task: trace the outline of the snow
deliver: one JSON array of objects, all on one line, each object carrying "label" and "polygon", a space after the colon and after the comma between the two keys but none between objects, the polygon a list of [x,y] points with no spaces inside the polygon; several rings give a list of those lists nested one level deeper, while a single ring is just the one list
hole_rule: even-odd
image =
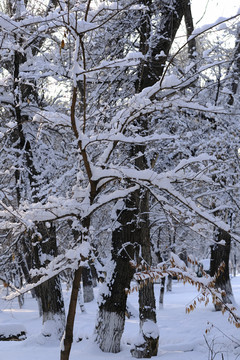
[{"label": "snow", "polygon": [[230,17],[220,17],[214,21],[215,22],[209,24],[205,24],[202,26],[198,28],[194,29],[194,30],[191,35],[188,39],[188,41],[189,41],[194,38],[201,34],[202,34],[207,31],[215,27],[218,27],[218,29],[222,29],[221,26],[221,24],[234,18],[238,16],[239,14],[239,9],[238,12]]},{"label": "snow", "polygon": [[159,332],[157,324],[150,320],[148,320],[144,322],[142,328],[143,333],[146,337],[155,339],[159,336]]},{"label": "snow", "polygon": [[16,324],[12,323],[14,324],[0,324],[0,335],[6,337],[6,338],[12,335],[16,335],[14,336],[21,334],[23,332],[27,333],[26,332],[26,329],[24,325],[20,324]]},{"label": "snow", "polygon": [[[223,355],[226,360],[235,360],[240,354],[240,342],[239,337],[240,331],[227,321],[227,314],[223,315],[219,312],[215,312],[211,303],[206,306],[202,304],[189,314],[185,313],[185,308],[197,295],[196,289],[188,284],[184,285],[173,280],[173,291],[165,294],[163,309],[157,311],[157,318],[160,335],[158,358],[162,360],[201,360],[209,358],[210,348],[218,353],[214,360],[221,360]],[[17,299],[10,303],[1,299],[0,325],[14,327],[18,324],[23,324],[27,331],[27,340],[19,342],[15,341],[0,342],[0,358],[11,360],[31,360],[34,354],[34,360],[43,360],[48,359],[59,360],[60,343],[50,337],[44,337],[41,333],[41,320],[38,315],[37,302],[27,293],[23,308],[19,309]],[[126,324],[121,344],[121,350],[118,354],[103,353],[94,341],[94,329],[96,318],[97,304],[95,300],[93,302],[85,304],[86,313],[81,313],[78,305],[74,334],[74,341],[70,359],[75,360],[83,359],[94,360],[128,360],[133,359],[130,353],[130,349],[139,332],[138,317],[132,317],[126,320]],[[240,275],[232,279],[232,284],[236,302],[240,305]],[[138,292],[134,292],[128,298],[137,313],[138,306]],[[69,300],[70,292],[64,289],[64,293],[67,309]],[[161,285],[155,284],[155,291],[157,302]],[[95,288],[95,299],[98,295],[99,288]],[[1,288],[2,294],[6,293],[6,288]]]},{"label": "snow", "polygon": [[176,75],[172,74],[172,75],[165,76],[162,82],[162,88],[172,88],[179,85],[181,82]]},{"label": "snow", "polygon": [[97,26],[93,24],[85,21],[83,20],[78,20],[77,25],[77,31],[78,33],[82,33],[90,30],[95,28]]},{"label": "snow", "polygon": [[18,26],[17,22],[16,22],[11,19],[6,15],[5,16],[2,12],[0,15],[0,26],[3,30],[12,31],[19,27]]},{"label": "snow", "polygon": [[210,270],[210,259],[202,259],[197,262],[201,263],[203,266],[203,268],[205,271]]}]

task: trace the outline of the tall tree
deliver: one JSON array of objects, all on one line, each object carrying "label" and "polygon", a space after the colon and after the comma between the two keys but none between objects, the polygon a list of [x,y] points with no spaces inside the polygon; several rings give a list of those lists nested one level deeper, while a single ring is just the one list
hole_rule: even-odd
[{"label": "tall tree", "polygon": [[[173,7],[169,8],[168,4],[155,2],[146,0],[137,2],[144,6],[138,25],[139,36],[139,51],[144,55],[144,59],[138,71],[138,76],[135,87],[138,94],[144,89],[153,85],[159,80],[163,73],[164,67],[177,31],[182,20],[185,10],[186,1],[173,2]],[[121,225],[118,236],[122,236],[122,240],[117,242],[123,245],[126,241],[125,228],[128,223],[135,225],[132,231],[132,240],[130,243],[134,242],[136,234],[138,234],[138,239],[137,243],[141,246],[143,260],[147,262],[150,267],[151,263],[151,254],[150,231],[148,220],[149,212],[148,197],[147,193],[141,195],[141,190],[137,190],[133,195],[132,212],[127,211],[127,216],[122,217],[126,222],[124,223],[119,221]],[[131,353],[136,357],[150,357],[157,354],[158,344],[158,336],[156,336],[156,331],[152,333],[144,333],[145,323],[150,321],[156,324],[155,307],[155,302],[153,285],[150,281],[147,286],[142,288],[139,295],[140,317],[140,330],[143,335],[144,342],[136,349]],[[116,328],[112,326],[112,321],[105,322],[102,316],[103,309],[108,306],[103,296],[103,303],[100,305],[101,311],[99,315],[98,323],[105,323],[101,326],[97,325],[97,340],[100,344],[101,349],[105,351],[120,349],[120,340],[124,325],[124,311],[121,312],[122,316],[122,321],[118,323],[117,331],[120,335],[117,340],[113,336],[113,332],[116,333]],[[143,170],[148,168],[148,163],[145,157],[145,146],[133,146],[131,153],[131,157],[136,157],[135,166],[138,170]],[[148,133],[148,125],[149,121],[148,117],[143,116],[136,121],[139,130],[139,135],[145,135]],[[108,295],[109,303],[115,302],[115,297],[112,285],[120,281],[120,277],[115,276],[115,272],[113,272],[112,279],[109,280],[110,295]],[[130,278],[125,285],[122,283],[121,290],[122,298],[118,297],[118,303],[123,304],[126,308],[126,297],[124,289],[129,287]],[[109,340],[106,347],[103,338],[107,335],[107,339],[114,339],[115,346],[109,344]],[[128,273],[129,259],[125,258],[125,273]],[[114,259],[117,268],[118,261],[122,262],[122,253],[119,253],[119,258]],[[143,308],[152,309],[147,311],[142,311]],[[153,22],[156,21],[155,28],[155,32]],[[113,247],[115,243],[113,233]],[[115,317],[113,310],[111,317]],[[136,214],[133,209],[138,209]],[[129,205],[125,207],[129,210]],[[160,15],[157,13],[160,9]],[[104,326],[104,332],[101,331]],[[119,341],[117,345],[115,340]]]},{"label": "tall tree", "polygon": [[[8,58],[3,63],[5,70],[9,72],[13,80],[11,88],[13,101],[11,108],[11,119],[17,123],[11,134],[11,141],[15,150],[16,157],[15,162],[16,198],[16,203],[19,208],[25,200],[31,199],[34,203],[44,202],[44,198],[41,194],[41,184],[42,178],[37,158],[34,153],[31,141],[32,130],[30,125],[32,121],[32,113],[26,109],[26,104],[30,104],[34,109],[33,115],[41,106],[41,100],[38,95],[38,85],[34,75],[30,72],[26,71],[26,76],[23,75],[23,70],[33,54],[36,55],[40,52],[40,48],[43,43],[42,39],[37,38],[34,34],[35,29],[30,29],[30,37],[33,35],[29,45],[29,40],[24,37],[24,31],[16,32],[13,25],[12,33],[8,35],[17,46],[13,53],[9,48]],[[60,281],[58,276],[39,286],[37,286],[35,293],[38,299],[40,313],[42,317],[44,327],[43,334],[49,336],[52,330],[48,325],[48,321],[56,321],[56,334],[60,339],[63,332],[65,320],[65,313]],[[43,260],[45,257],[49,259],[57,255],[56,235],[55,226],[52,224],[48,225],[42,222],[37,222],[34,227],[23,236],[19,236],[19,242],[23,241],[25,249],[28,253],[26,257],[30,257],[30,261],[33,268],[39,268],[48,264],[49,260]],[[15,18],[15,22],[16,26],[26,15],[26,8],[28,1],[19,1],[15,2],[8,0],[6,4],[6,14]],[[28,281],[31,276],[24,271]],[[51,0],[49,6],[53,4]],[[18,46],[22,47],[19,51]]]},{"label": "tall tree", "polygon": [[[233,295],[230,278],[229,269],[229,265],[231,245],[231,238],[230,234],[223,230],[216,227],[214,237],[215,244],[211,246],[211,251],[210,274],[212,277],[216,277],[215,285],[217,289],[222,289],[224,294],[222,297],[222,301],[229,304],[233,303]],[[238,26],[236,33],[236,38],[235,49],[234,49],[230,73],[232,74],[230,85],[230,95],[227,102],[230,108],[233,107],[236,100],[236,96],[238,89],[238,81],[240,73],[240,27]],[[227,222],[232,225],[233,217],[232,209],[228,209],[223,212],[223,216],[227,217]],[[216,178],[216,181],[219,181],[221,185],[225,187],[227,182],[232,182],[232,178],[228,179],[227,176]],[[222,303],[218,303],[214,305],[216,310],[222,310]],[[217,130],[217,124],[215,124],[215,130]]]}]

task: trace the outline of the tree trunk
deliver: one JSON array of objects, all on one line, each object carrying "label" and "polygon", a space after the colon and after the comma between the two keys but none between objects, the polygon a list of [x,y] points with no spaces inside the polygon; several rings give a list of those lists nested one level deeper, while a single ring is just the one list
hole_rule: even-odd
[{"label": "tree trunk", "polygon": [[[191,6],[190,1],[185,1],[184,6],[184,15],[186,30],[187,35],[187,39],[190,37],[193,32],[194,28],[193,19],[191,10]],[[189,40],[188,41],[188,50],[189,58],[192,59],[196,59],[197,55],[196,51],[197,49],[196,42],[196,38],[194,37]]]},{"label": "tree trunk", "polygon": [[[150,358],[157,355],[158,350],[159,332],[156,323],[156,308],[154,292],[154,286],[152,281],[148,280],[147,282],[143,281],[140,281],[139,286],[139,307],[140,329],[140,335],[135,346],[131,351],[132,355],[137,358]],[[150,228],[149,223],[149,194],[145,191],[141,192],[139,191],[134,193],[135,197],[135,202],[139,211],[137,227],[139,235],[138,238],[138,242],[140,249],[138,256],[138,263],[144,263],[147,267],[151,267],[152,260],[151,253]],[[135,162],[137,162],[140,169],[145,161],[143,156]]]},{"label": "tree trunk", "polygon": [[[43,326],[42,332],[44,336],[57,336],[60,340],[64,332],[65,320],[65,313],[63,296],[59,276],[56,276],[38,286],[35,291],[41,309],[40,310],[42,316]],[[38,223],[37,226],[38,234],[32,234],[33,254],[33,263],[37,269],[47,266],[49,259],[54,257],[57,255],[56,234],[55,227],[51,224],[49,228],[43,223]],[[41,238],[38,237],[40,233]]]},{"label": "tree trunk", "polygon": [[[126,210],[123,211],[119,220],[121,227],[113,233],[113,250],[112,254],[113,268],[112,274],[107,283],[108,293],[102,294],[102,301],[99,308],[98,321],[96,328],[97,340],[101,349],[108,352],[116,352],[120,351],[120,342],[124,326],[126,305],[126,298],[125,289],[129,287],[131,278],[133,273],[129,263],[129,254],[131,250],[131,246],[125,247],[128,242],[132,244],[134,239],[143,246],[146,250],[143,257],[146,261],[149,256],[149,265],[151,261],[148,214],[148,195],[144,195],[145,199],[143,209],[139,209],[139,200],[140,192],[138,190],[131,198],[131,206],[129,206],[129,201],[126,201]],[[182,1],[176,2],[176,9],[169,11],[169,7],[163,5],[162,14],[162,21],[157,32],[155,46],[149,50],[149,40],[151,32],[150,20],[151,18],[151,11],[150,6],[153,4],[150,0],[144,0],[138,2],[149,7],[149,10],[145,11],[142,19],[140,33],[140,51],[144,54],[149,53],[150,59],[148,63],[143,63],[139,70],[139,79],[136,83],[136,92],[140,92],[145,88],[155,84],[163,73],[163,69],[171,46],[177,30],[180,24],[184,12],[182,5]],[[156,320],[155,309],[155,301],[152,283],[149,283],[145,289],[143,288],[139,296],[140,308],[151,306],[149,312],[141,311],[140,318],[140,327],[145,343],[145,350],[141,353],[139,347],[134,353],[133,349],[133,355],[139,357],[146,355],[150,357],[157,354],[158,340],[158,332],[155,324]],[[146,159],[141,159],[136,161],[136,167],[142,170],[147,168]],[[134,157],[140,151],[144,154],[145,146],[135,146],[132,150]],[[140,119],[140,124],[143,131],[147,129],[147,119]],[[136,223],[136,215],[143,214],[144,221],[140,221],[137,227]],[[166,56],[160,56],[161,51],[165,51]],[[154,329],[154,333],[148,332],[149,328]],[[144,205],[147,209],[145,212]]]},{"label": "tree trunk", "polygon": [[[143,13],[140,26],[140,51],[145,55],[149,55],[149,61],[142,64],[139,70],[139,78],[136,84],[136,91],[139,92],[145,88],[153,85],[159,80],[162,75],[167,58],[174,39],[184,14],[186,0],[174,2],[174,8],[170,8],[167,4],[161,3],[161,20],[156,26],[156,33],[152,35],[151,17],[152,15],[152,2],[148,0],[141,0],[140,3],[148,7],[148,10]],[[149,282],[146,285],[140,284],[139,299],[140,333],[140,340],[131,352],[134,357],[139,358],[156,356],[158,349],[159,334],[156,322],[156,310],[153,283]],[[139,216],[139,221],[138,225],[140,229],[138,243],[140,244],[142,257],[149,267],[151,264],[151,249],[149,219],[149,196],[147,192],[140,194],[139,190],[135,194],[135,201]],[[148,168],[147,160],[144,155],[137,158],[135,162],[136,167],[141,170]],[[139,119],[140,132],[147,134],[148,128],[148,119],[143,117]],[[132,151],[134,156],[140,153],[145,154],[145,146],[135,146]]]},{"label": "tree trunk", "polygon": [[159,308],[162,309],[163,307],[164,300],[165,286],[166,279],[164,276],[162,279],[161,277],[160,284],[160,289],[159,304]]},{"label": "tree trunk", "polygon": [[84,304],[82,291],[81,286],[81,284],[79,284],[78,298],[78,302],[82,313],[86,313],[85,307]]},{"label": "tree trunk", "polygon": [[92,264],[90,263],[91,274],[92,276],[92,281],[93,287],[97,287],[98,281],[98,276],[96,268],[92,262]]},{"label": "tree trunk", "polygon": [[[30,85],[30,79],[28,84],[21,84],[20,70],[20,66],[27,61],[26,56],[15,50],[14,57],[13,77],[14,81],[13,85],[14,95],[15,117],[17,125],[13,134],[13,140],[16,147],[23,156],[27,176],[21,171],[17,162],[15,174],[16,182],[17,203],[19,206],[23,199],[24,201],[23,188],[30,188],[32,201],[36,203],[41,201],[40,194],[40,184],[37,179],[40,175],[36,168],[30,142],[25,135],[23,124],[30,120],[28,116],[23,115],[19,103],[24,100],[31,98],[38,105],[38,96],[34,82]],[[37,287],[35,291],[43,321],[43,334],[46,336],[55,335],[61,338],[64,329],[65,317],[64,305],[59,277],[56,277]],[[28,239],[23,243],[30,245],[32,260],[32,265],[38,269],[43,266],[47,265],[49,257],[53,257],[57,255],[56,235],[55,227],[51,224],[48,228],[45,223],[40,222],[35,224],[38,232],[29,231],[27,234]],[[51,325],[54,320],[54,326]]]},{"label": "tree trunk", "polygon": [[66,323],[65,332],[61,342],[61,348],[60,359],[63,360],[68,360],[69,358],[70,353],[73,340],[73,330],[76,311],[76,308],[78,296],[81,277],[82,268],[80,267],[75,271],[74,276],[71,295],[70,300],[68,314]]},{"label": "tree trunk", "polygon": [[84,303],[86,303],[90,302],[94,300],[93,286],[91,272],[89,265],[88,267],[83,267],[82,270],[83,291],[83,295]]},{"label": "tree trunk", "polygon": [[170,275],[168,275],[167,280],[167,284],[166,288],[167,292],[171,292],[172,290],[172,276]]},{"label": "tree trunk", "polygon": [[236,38],[235,50],[234,55],[233,66],[231,80],[231,90],[232,92],[228,101],[228,105],[234,105],[235,97],[235,96],[237,93],[239,86],[240,65],[240,25],[238,25],[237,33]]},{"label": "tree trunk", "polygon": [[149,280],[146,282],[148,283],[140,282],[139,299],[139,306],[140,328],[140,335],[135,346],[131,351],[133,357],[138,358],[150,358],[153,356],[157,356],[158,351],[159,333],[158,327],[156,323],[156,309],[153,283]]},{"label": "tree trunk", "polygon": [[[222,302],[224,303],[233,304],[233,296],[231,284],[229,274],[229,258],[230,252],[231,238],[230,234],[223,230],[217,229],[216,237],[217,241],[216,244],[212,245],[211,248],[210,274],[211,278],[216,275],[216,280],[215,285],[216,289],[221,289],[226,293],[222,297]],[[222,306],[222,303],[217,303],[215,306],[216,311],[221,310]],[[218,242],[225,241],[225,245]]]},{"label": "tree trunk", "polygon": [[136,237],[135,225],[136,209],[131,198],[126,201],[126,207],[120,213],[118,219],[121,225],[121,227],[113,231],[112,238],[112,257],[111,262],[107,271],[107,275],[106,284],[104,284],[104,290],[101,295],[101,301],[99,307],[98,318],[96,328],[96,340],[99,346],[102,351],[116,353],[120,351],[120,342],[124,328],[127,296],[126,289],[129,289],[134,270],[130,262],[133,258],[134,253],[133,248]]},{"label": "tree trunk", "polygon": [[137,91],[153,85],[159,80],[162,75],[173,41],[181,23],[183,17],[186,12],[186,7],[190,0],[181,0],[173,1],[170,7],[168,2],[159,1],[161,9],[161,16],[159,24],[155,24],[156,30],[150,41],[149,41],[151,33],[151,26],[149,22],[151,19],[151,14],[152,0],[139,0],[139,3],[148,6],[151,11],[144,10],[140,32],[141,39],[140,40],[140,51],[144,54],[149,54],[149,58],[148,63],[144,62],[139,73],[140,75],[136,87]]},{"label": "tree trunk", "polygon": [[[79,296],[80,283],[82,275],[82,266],[79,266],[77,270],[74,273],[72,288],[67,318],[64,334],[62,338],[61,345],[60,360],[69,360],[70,353],[73,341],[73,334],[74,324],[76,312],[76,308]],[[79,232],[79,237],[78,242],[80,243],[85,237],[88,238],[88,232],[90,224],[90,217],[88,216],[82,220],[82,225],[85,229],[85,233],[83,234]],[[87,261],[87,258],[79,259],[79,263],[82,260]]]},{"label": "tree trunk", "polygon": [[[216,243],[211,248],[210,276],[216,276],[216,281],[215,285],[216,289],[220,288],[221,290],[225,291],[226,296],[225,294],[222,298],[223,303],[233,303],[233,296],[231,284],[229,274],[229,260],[231,244],[231,238],[230,234],[225,231],[216,228]],[[232,92],[228,101],[228,106],[233,106],[238,89],[239,84],[240,66],[240,26],[238,26],[238,32],[237,30],[235,50],[232,66],[233,65],[231,80],[231,90]],[[223,304],[215,304],[215,310],[221,310]],[[219,268],[222,263],[224,263],[224,267],[219,270]],[[222,240],[225,241],[225,245],[220,243]]]},{"label": "tree trunk", "polygon": [[234,253],[233,268],[233,276],[236,277],[237,275],[237,257],[236,253]]},{"label": "tree trunk", "polygon": [[[211,247],[210,277],[218,273],[219,266],[224,262],[224,267],[217,277],[215,287],[225,291],[226,295],[222,297],[223,303],[232,303],[233,299],[233,295],[231,285],[229,274],[229,260],[231,244],[231,236],[225,231],[217,229],[216,238],[216,244]],[[240,26],[238,26],[233,64],[232,74],[231,81],[232,79],[231,88],[232,92],[228,101],[228,105],[233,106],[238,89],[239,85],[240,63]],[[221,304],[216,304],[215,307],[216,310],[220,310],[222,308]],[[221,240],[225,241],[225,245],[218,244]]]},{"label": "tree trunk", "polygon": [[[163,308],[164,298],[165,289],[166,277],[162,277],[164,278],[160,278],[160,287],[159,304],[159,308],[161,309]],[[155,250],[155,254],[157,257],[158,264],[159,263],[163,262],[163,257],[161,255],[159,247],[160,241],[160,235],[161,231],[159,229],[159,236],[157,244],[157,249]]]}]

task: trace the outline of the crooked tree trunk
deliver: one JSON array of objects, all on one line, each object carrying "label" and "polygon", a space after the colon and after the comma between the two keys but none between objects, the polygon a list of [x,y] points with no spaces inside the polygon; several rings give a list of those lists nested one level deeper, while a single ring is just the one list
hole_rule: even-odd
[{"label": "crooked tree trunk", "polygon": [[[91,302],[94,298],[93,287],[92,274],[91,269],[93,268],[95,269],[94,265],[91,264],[91,261],[89,261],[89,264],[82,268],[81,274],[83,286],[83,299],[84,303],[86,303]],[[68,222],[72,232],[75,241],[77,242],[82,236],[80,231],[76,229],[75,230],[72,226],[73,221],[69,220]],[[79,293],[81,293],[81,287],[79,287]]]},{"label": "crooked tree trunk", "polygon": [[120,343],[122,335],[124,329],[127,297],[126,290],[130,287],[130,283],[135,269],[132,267],[130,262],[133,258],[134,250],[133,251],[134,242],[136,239],[135,224],[136,210],[132,198],[127,200],[126,201],[126,208],[122,210],[118,217],[121,227],[113,231],[112,238],[112,257],[111,262],[107,271],[107,277],[106,284],[104,284],[105,291],[101,293],[101,301],[99,307],[96,329],[96,340],[101,350],[105,352],[111,352],[116,353],[120,351]]},{"label": "crooked tree trunk", "polygon": [[[73,280],[71,293],[69,305],[68,312],[64,334],[62,338],[61,345],[60,360],[68,360],[69,358],[73,341],[73,334],[74,324],[76,312],[77,303],[79,298],[80,283],[82,275],[82,266],[79,266],[75,271],[73,276]],[[88,237],[88,231],[90,224],[90,216],[84,218],[82,222],[83,228],[85,228],[85,234],[78,233],[79,238],[78,240],[79,244],[84,238],[84,236]],[[79,262],[88,260],[90,259],[84,258],[81,254],[81,258],[79,258]]]}]

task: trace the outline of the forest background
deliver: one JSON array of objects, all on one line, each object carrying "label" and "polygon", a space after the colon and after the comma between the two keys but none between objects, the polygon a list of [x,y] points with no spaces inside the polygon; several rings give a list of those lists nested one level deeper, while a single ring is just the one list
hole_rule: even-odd
[{"label": "forest background", "polygon": [[[119,352],[127,308],[127,295],[135,288],[139,294],[140,337],[130,352],[135,358],[150,357],[157,354],[159,341],[153,280],[162,282],[162,293],[168,278],[167,289],[171,290],[171,280],[175,276],[198,286],[205,302],[211,296],[217,310],[228,311],[231,320],[239,327],[239,318],[234,309],[229,269],[236,275],[239,237],[239,113],[240,32],[238,11],[229,18],[220,18],[210,24],[195,29],[189,0],[67,1],[51,0],[47,3],[35,1],[6,0],[1,2],[0,25],[1,62],[0,93],[1,180],[0,191],[1,247],[0,268],[1,280],[11,291],[7,299],[18,297],[20,306],[24,301],[24,294],[29,291],[37,300],[43,323],[42,334],[62,338],[61,359],[67,360],[71,351],[75,314],[81,280],[83,284],[85,302],[93,300],[93,282],[99,280],[103,282],[100,293],[95,331],[96,342],[104,352]],[[62,281],[73,287],[66,317],[61,287]],[[195,266],[203,258],[210,258],[210,277],[203,270],[201,279],[197,276]],[[54,327],[48,327],[49,322],[54,322]]]}]

